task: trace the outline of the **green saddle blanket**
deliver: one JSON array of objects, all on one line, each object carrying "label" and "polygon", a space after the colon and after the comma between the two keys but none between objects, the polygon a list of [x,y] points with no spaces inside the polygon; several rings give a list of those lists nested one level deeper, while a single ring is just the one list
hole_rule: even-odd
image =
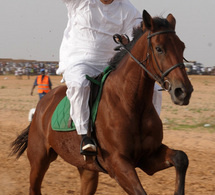
[{"label": "green saddle blanket", "polygon": [[[51,124],[53,130],[58,131],[71,131],[76,129],[74,124],[72,121],[71,126],[68,126],[68,123],[70,115],[70,103],[66,95],[60,102],[56,108],[53,114]],[[95,83],[100,86],[99,90],[98,95],[93,105],[91,112],[92,119],[93,125],[94,125],[96,118],[98,107],[101,96],[104,83],[107,77],[112,70],[112,68],[111,67],[107,67],[104,71],[104,74],[102,78],[100,83],[92,78],[91,78],[87,76],[87,77],[90,81]]]}]

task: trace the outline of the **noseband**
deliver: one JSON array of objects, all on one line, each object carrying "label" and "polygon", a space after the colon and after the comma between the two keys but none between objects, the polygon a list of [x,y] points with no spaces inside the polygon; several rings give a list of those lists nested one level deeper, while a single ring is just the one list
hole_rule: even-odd
[{"label": "noseband", "polygon": [[[148,45],[146,59],[141,62],[134,57],[131,53],[125,46],[122,42],[122,39],[120,35],[119,34],[115,34],[113,37],[114,41],[122,47],[130,55],[132,59],[146,71],[155,81],[159,82],[164,91],[170,91],[171,89],[171,83],[167,80],[165,80],[165,77],[173,70],[178,67],[183,68],[185,67],[184,63],[179,63],[174,65],[163,73],[158,64],[153,50],[151,42],[151,38],[157,35],[169,33],[175,33],[175,31],[173,30],[167,30],[165,31],[161,31],[150,34],[150,31],[147,37],[148,41]],[[155,75],[152,74],[146,67],[144,63],[146,63],[149,58],[150,54],[149,53],[149,49],[151,49],[153,56],[154,59],[156,63],[156,65],[159,70],[161,74],[161,76]]]}]

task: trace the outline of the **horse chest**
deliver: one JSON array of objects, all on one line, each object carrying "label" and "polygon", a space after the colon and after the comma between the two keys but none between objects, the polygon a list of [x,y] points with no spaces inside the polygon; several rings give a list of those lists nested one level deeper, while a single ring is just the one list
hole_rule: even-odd
[{"label": "horse chest", "polygon": [[157,117],[151,117],[142,121],[142,127],[140,133],[141,141],[141,149],[144,151],[153,151],[157,149],[161,144],[163,137],[163,132],[161,120]]}]

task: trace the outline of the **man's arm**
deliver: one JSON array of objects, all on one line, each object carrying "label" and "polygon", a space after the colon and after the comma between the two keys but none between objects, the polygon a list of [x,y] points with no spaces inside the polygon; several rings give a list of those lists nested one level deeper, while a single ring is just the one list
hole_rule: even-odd
[{"label": "man's arm", "polygon": [[49,76],[49,85],[50,91],[52,88],[52,84]]},{"label": "man's arm", "polygon": [[30,95],[33,95],[33,91],[34,89],[37,85],[37,78],[36,78],[31,91]]},{"label": "man's arm", "polygon": [[31,97],[33,95],[33,91],[35,87],[35,85],[33,85],[31,92]]}]

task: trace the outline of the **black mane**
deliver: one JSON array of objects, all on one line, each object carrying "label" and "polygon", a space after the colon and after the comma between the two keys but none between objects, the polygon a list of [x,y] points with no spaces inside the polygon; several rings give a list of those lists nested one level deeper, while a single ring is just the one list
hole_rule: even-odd
[{"label": "black mane", "polygon": [[[138,27],[133,29],[133,33],[132,36],[133,38],[131,42],[126,45],[126,48],[130,51],[133,47],[137,41],[146,31],[147,30],[143,30],[143,26],[141,22],[141,25]],[[113,68],[116,68],[119,63],[122,59],[127,53],[124,49],[122,49],[114,55],[112,59],[110,60],[108,64]],[[170,26],[169,22],[165,19],[160,17],[156,17],[154,18],[153,19],[154,24],[157,28],[158,29],[165,28],[169,28]]]},{"label": "black mane", "polygon": [[154,25],[156,26],[156,29],[167,28],[171,27],[170,26],[169,22],[164,18],[158,17],[154,17],[156,18],[153,18]]},{"label": "black mane", "polygon": [[[145,31],[143,31],[142,26],[141,28],[142,24],[141,26],[133,29],[133,32],[132,37],[133,37],[132,41],[127,44],[126,47],[129,51],[131,50],[139,38],[143,35]],[[110,60],[108,64],[113,68],[116,68],[119,63],[122,59],[127,53],[123,48],[122,50],[121,50],[115,54],[113,58]]]}]

